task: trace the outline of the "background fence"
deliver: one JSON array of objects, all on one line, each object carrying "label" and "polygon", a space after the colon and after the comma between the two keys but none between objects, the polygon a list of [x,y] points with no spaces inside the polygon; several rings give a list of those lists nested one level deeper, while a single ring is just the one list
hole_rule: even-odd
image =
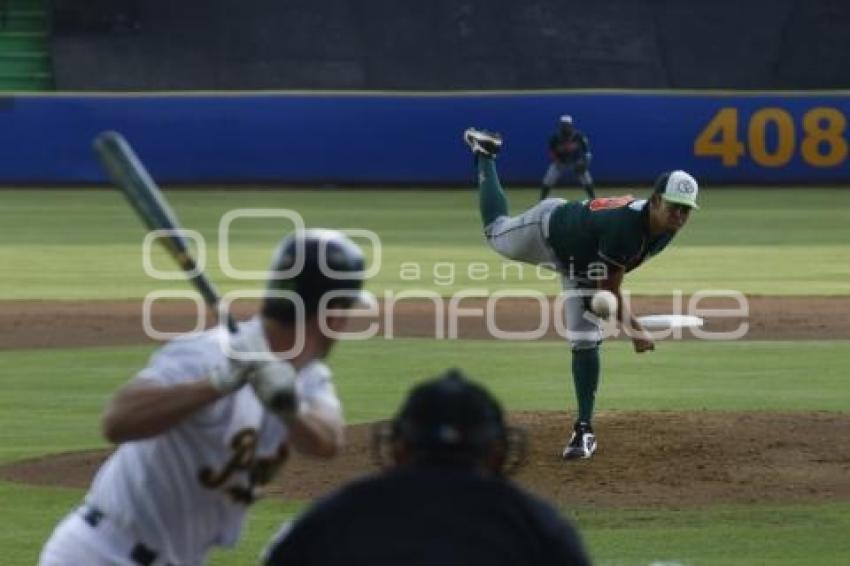
[{"label": "background fence", "polygon": [[720,88],[775,89],[850,88],[850,5],[844,0],[547,0],[369,0],[241,0],[52,0],[54,31],[51,39],[57,89],[66,90],[377,89],[443,90],[464,89],[613,88]]},{"label": "background fence", "polygon": [[94,183],[104,180],[91,151],[91,141],[100,130],[117,129],[129,138],[156,177],[168,183],[371,184],[469,184],[471,158],[461,142],[461,131],[471,125],[499,130],[506,136],[506,147],[499,166],[506,183],[537,184],[547,163],[546,142],[561,113],[570,113],[591,139],[594,156],[592,171],[600,183],[648,182],[664,169],[684,168],[708,183],[850,182],[846,117],[850,109],[850,94],[672,94],[637,92],[555,92],[549,93],[416,95],[267,93],[219,95],[98,95],[20,96],[0,99],[0,183]]}]

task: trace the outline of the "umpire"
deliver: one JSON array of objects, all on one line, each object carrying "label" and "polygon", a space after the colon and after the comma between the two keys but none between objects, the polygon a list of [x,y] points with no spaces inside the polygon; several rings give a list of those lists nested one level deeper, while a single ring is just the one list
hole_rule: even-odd
[{"label": "umpire", "polygon": [[374,446],[377,457],[388,453],[393,464],[384,472],[349,485],[314,506],[292,525],[286,525],[265,553],[266,565],[433,565],[444,566],[482,564],[490,566],[539,564],[576,565],[590,564],[576,532],[550,505],[520,490],[505,478],[506,470],[521,461],[525,436],[506,426],[499,404],[486,390],[465,378],[459,370],[450,370],[442,376],[415,387],[392,422],[375,428]]}]

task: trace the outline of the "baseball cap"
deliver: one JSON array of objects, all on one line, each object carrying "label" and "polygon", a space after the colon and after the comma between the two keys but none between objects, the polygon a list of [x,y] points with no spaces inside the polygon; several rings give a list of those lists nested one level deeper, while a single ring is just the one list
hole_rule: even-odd
[{"label": "baseball cap", "polygon": [[661,194],[666,201],[687,206],[694,209],[700,209],[696,202],[699,189],[697,181],[691,175],[684,171],[680,170],[662,173],[657,180],[655,184],[654,192]]}]

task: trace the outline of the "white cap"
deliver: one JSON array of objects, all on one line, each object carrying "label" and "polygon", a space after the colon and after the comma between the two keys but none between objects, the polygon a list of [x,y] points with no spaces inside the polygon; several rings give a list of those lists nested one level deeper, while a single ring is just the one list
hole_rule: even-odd
[{"label": "white cap", "polygon": [[570,124],[570,126],[573,122],[573,120],[572,116],[566,114],[561,116],[559,120],[561,124]]},{"label": "white cap", "polygon": [[676,170],[669,173],[662,174],[656,183],[655,192],[660,193],[666,201],[687,206],[694,209],[700,209],[696,202],[699,189],[697,181],[691,175],[684,171],[680,170]]}]

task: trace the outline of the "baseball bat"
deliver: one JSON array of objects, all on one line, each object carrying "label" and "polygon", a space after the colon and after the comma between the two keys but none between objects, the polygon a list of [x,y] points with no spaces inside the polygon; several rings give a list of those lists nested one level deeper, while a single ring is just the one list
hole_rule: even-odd
[{"label": "baseball bat", "polygon": [[94,150],[109,178],[122,192],[145,225],[151,230],[167,230],[171,232],[159,239],[167,251],[187,274],[190,281],[212,311],[219,317],[224,317],[228,328],[233,334],[237,330],[235,322],[229,313],[221,313],[219,309],[220,297],[215,287],[203,272],[193,273],[197,266],[185,239],[179,232],[180,224],[169,204],[141,161],[125,138],[119,132],[107,131],[98,135],[94,142]]}]

